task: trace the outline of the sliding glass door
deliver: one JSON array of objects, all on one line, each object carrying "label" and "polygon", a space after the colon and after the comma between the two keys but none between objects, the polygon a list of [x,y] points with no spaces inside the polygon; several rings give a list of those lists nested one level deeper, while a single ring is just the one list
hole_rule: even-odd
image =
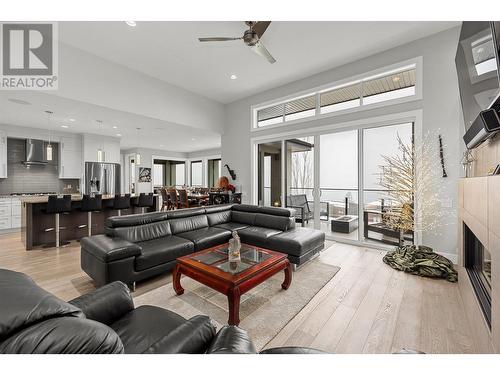
[{"label": "sliding glass door", "polygon": [[[364,231],[361,239],[365,242],[377,243],[396,244],[398,243],[399,234],[389,228],[384,221],[385,213],[393,208],[398,209],[397,204],[391,197],[392,191],[381,185],[381,178],[388,158],[394,159],[399,156],[402,158],[399,140],[406,145],[413,145],[413,123],[404,123],[395,125],[369,128],[363,129],[363,190],[362,194],[363,204],[363,213],[362,217]],[[406,236],[408,241],[412,241],[412,234],[407,232]]]},{"label": "sliding glass door", "polygon": [[280,207],[282,204],[282,154],[282,141],[262,143],[258,145],[258,204],[264,206],[275,206]]},{"label": "sliding glass door", "polygon": [[296,213],[296,221],[303,226],[314,228],[316,227],[314,217],[315,198],[314,147],[314,136],[289,139],[285,140],[285,190],[286,194],[285,207],[294,208]]},{"label": "sliding glass door", "polygon": [[358,240],[358,230],[359,226],[358,213],[359,202],[358,177],[358,130],[353,130],[320,135],[320,174],[319,178],[321,211],[320,216],[322,221],[321,228],[324,232],[332,236],[353,240]]},{"label": "sliding glass door", "polygon": [[[297,225],[319,229],[326,233],[328,238],[344,242],[378,245],[397,244],[399,234],[387,225],[387,212],[399,209],[391,198],[391,191],[381,185],[381,178],[387,158],[393,158],[401,155],[400,141],[406,145],[413,145],[414,124],[410,122],[379,126],[364,125],[355,129],[317,132],[313,135],[269,141],[257,144],[258,205],[290,207],[295,209]],[[412,233],[406,233],[407,240],[412,241]]]}]

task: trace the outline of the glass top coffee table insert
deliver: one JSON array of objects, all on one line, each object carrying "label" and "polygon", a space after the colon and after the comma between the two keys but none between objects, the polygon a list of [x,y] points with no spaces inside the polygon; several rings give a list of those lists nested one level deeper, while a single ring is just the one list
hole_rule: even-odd
[{"label": "glass top coffee table insert", "polygon": [[228,261],[228,247],[222,247],[210,252],[203,253],[192,256],[191,258],[209,266],[215,267],[231,274],[237,274],[247,269],[268,259],[270,259],[271,255],[257,248],[243,244],[240,251],[240,261]]},{"label": "glass top coffee table insert", "polygon": [[285,279],[281,286],[285,291],[289,288],[292,278],[292,268],[286,254],[254,246],[243,244],[240,251],[240,260],[232,262],[228,261],[228,244],[223,244],[178,258],[173,271],[173,287],[177,295],[183,295],[184,289],[181,285],[181,275],[191,278],[227,296],[229,308],[229,314],[228,325],[239,325],[239,311],[241,295],[278,273],[284,271]]}]

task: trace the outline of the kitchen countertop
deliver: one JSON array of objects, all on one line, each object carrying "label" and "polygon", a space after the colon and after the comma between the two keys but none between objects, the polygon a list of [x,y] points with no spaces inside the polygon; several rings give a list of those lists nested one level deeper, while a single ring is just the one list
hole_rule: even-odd
[{"label": "kitchen countertop", "polygon": [[[44,196],[18,196],[22,203],[32,203],[30,204],[39,203],[47,203],[48,201],[48,195]],[[81,201],[83,197],[83,195],[79,194],[71,194],[71,200],[74,201]],[[114,199],[115,195],[102,195],[102,199],[105,200]],[[131,195],[131,198],[137,197],[139,195]],[[155,196],[157,196],[156,193]]]}]

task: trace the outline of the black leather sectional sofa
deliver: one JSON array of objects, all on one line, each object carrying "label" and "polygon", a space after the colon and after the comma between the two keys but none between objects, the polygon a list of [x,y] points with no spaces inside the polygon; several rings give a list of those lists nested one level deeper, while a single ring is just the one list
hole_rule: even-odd
[{"label": "black leather sectional sofa", "polygon": [[[223,327],[218,334],[209,317],[199,315],[187,320],[172,311],[153,306],[142,306],[135,308],[132,298],[126,285],[120,282],[114,282],[67,303],[41,288],[24,274],[0,268],[0,354],[60,354],[135,353],[159,354],[180,353],[257,353],[255,347],[245,331],[237,327]],[[312,349],[302,348],[275,348],[267,350],[263,353],[320,353]]]},{"label": "black leather sectional sofa", "polygon": [[237,231],[244,243],[286,253],[291,263],[300,265],[324,248],[325,236],[323,232],[308,228],[296,227],[293,211],[289,209],[246,205],[223,205],[134,215],[110,217],[106,221],[106,234],[88,237],[81,239],[81,267],[99,286],[115,281],[122,281],[129,284],[160,274],[173,268],[178,257],[228,242],[232,231]]}]

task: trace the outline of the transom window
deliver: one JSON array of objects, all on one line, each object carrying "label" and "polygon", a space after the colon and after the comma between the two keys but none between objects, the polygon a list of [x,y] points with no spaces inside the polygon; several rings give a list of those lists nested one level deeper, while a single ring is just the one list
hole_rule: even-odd
[{"label": "transom window", "polygon": [[352,109],[359,107],[364,107],[378,103],[387,102],[397,99],[416,95],[416,63],[397,69],[384,72],[380,74],[369,76],[340,85],[309,93],[300,97],[274,104],[254,110],[254,127],[259,128],[288,122],[300,119]]}]

